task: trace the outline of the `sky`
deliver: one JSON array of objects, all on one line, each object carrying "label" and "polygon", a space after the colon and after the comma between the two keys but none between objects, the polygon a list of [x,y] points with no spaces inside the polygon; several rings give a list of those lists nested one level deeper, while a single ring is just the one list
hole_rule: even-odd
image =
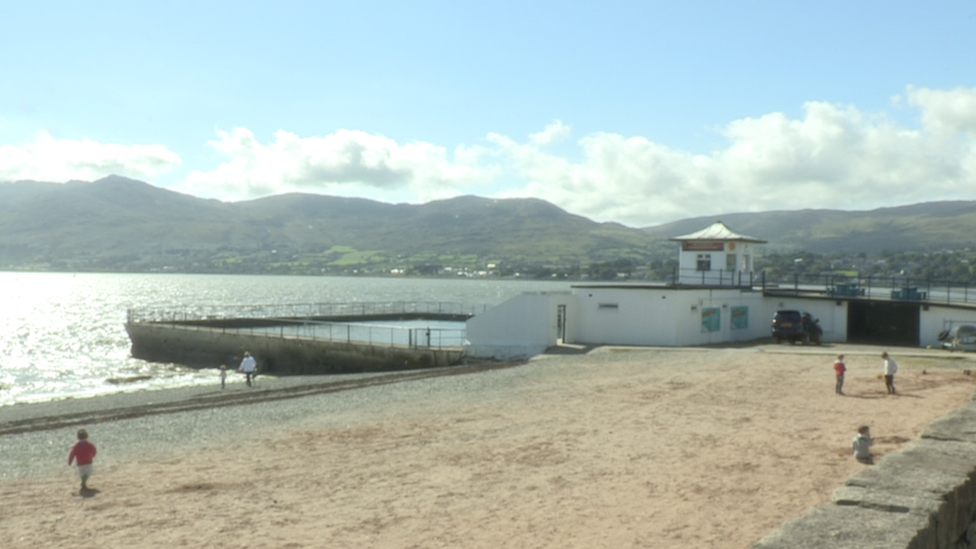
[{"label": "sky", "polygon": [[391,203],[421,203],[463,195],[497,198],[539,198],[586,218],[644,228],[691,217],[743,212],[817,208],[863,210],[942,200],[976,200],[976,1],[832,1],[534,1],[530,0],[376,1],[39,1],[0,0],[0,181],[92,181],[114,173],[198,197],[238,201],[291,192],[365,198]]}]

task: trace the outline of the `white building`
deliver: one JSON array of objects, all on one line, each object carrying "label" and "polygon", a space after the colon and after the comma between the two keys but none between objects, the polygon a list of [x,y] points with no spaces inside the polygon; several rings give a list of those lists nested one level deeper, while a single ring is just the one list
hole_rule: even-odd
[{"label": "white building", "polygon": [[864,334],[889,333],[892,321],[903,334],[913,334],[914,339],[904,339],[901,345],[939,345],[936,336],[951,322],[976,322],[976,308],[969,305],[911,302],[837,295],[828,289],[803,291],[764,286],[754,274],[754,256],[762,240],[734,233],[719,221],[703,230],[670,239],[681,243],[678,278],[675,283],[644,284],[632,283],[593,283],[572,285],[569,292],[522,294],[466,321],[466,356],[506,360],[530,357],[558,344],[660,346],[687,346],[756,340],[770,337],[770,320],[777,309],[804,310],[819,320],[825,342],[847,342],[849,332],[864,341]]},{"label": "white building", "polygon": [[710,226],[697,232],[670,239],[682,243],[679,255],[679,283],[695,285],[735,285],[750,284],[754,269],[753,264],[756,244],[766,244],[766,241],[734,233],[719,220]]}]

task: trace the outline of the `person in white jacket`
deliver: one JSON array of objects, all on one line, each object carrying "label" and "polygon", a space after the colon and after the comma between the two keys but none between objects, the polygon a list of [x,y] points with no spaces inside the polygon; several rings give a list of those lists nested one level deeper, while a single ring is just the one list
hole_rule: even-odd
[{"label": "person in white jacket", "polygon": [[883,372],[888,394],[896,394],[895,386],[893,382],[894,376],[898,369],[897,364],[894,360],[890,358],[887,352],[882,352],[883,366]]},{"label": "person in white jacket", "polygon": [[256,360],[251,356],[249,352],[245,352],[239,370],[246,375],[246,383],[248,387],[252,386],[252,376],[256,376]]}]

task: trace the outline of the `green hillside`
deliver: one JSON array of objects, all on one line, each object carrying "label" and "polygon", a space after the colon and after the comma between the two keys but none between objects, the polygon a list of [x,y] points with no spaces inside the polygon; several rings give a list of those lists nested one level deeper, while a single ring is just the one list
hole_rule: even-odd
[{"label": "green hillside", "polygon": [[[369,200],[306,194],[288,194],[235,203],[195,198],[115,175],[90,183],[74,181],[63,184],[32,182],[0,183],[0,269],[100,271],[326,274],[399,272],[425,275],[492,270],[494,274],[578,273],[589,267],[611,275],[641,266],[667,270],[677,256],[677,245],[670,238],[697,231],[717,220],[705,216],[642,229],[612,223],[599,223],[567,212],[540,199],[491,199],[466,196],[419,205],[383,203]],[[871,254],[900,251],[924,252],[972,247],[976,226],[976,201],[930,203],[860,212],[817,210],[730,213],[718,217],[734,231],[769,241],[763,253]]]}]

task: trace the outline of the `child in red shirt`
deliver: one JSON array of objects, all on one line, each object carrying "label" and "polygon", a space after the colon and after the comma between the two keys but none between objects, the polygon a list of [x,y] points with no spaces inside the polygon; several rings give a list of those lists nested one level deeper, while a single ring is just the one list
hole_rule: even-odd
[{"label": "child in red shirt", "polygon": [[92,462],[97,452],[95,445],[88,441],[88,433],[86,429],[80,428],[77,433],[78,442],[73,445],[69,453],[68,462],[69,467],[75,459],[76,461],[81,481],[81,490],[84,491],[88,490],[87,481],[91,474],[92,468]]},{"label": "child in red shirt", "polygon": [[844,381],[844,375],[846,371],[846,367],[843,361],[845,355],[839,354],[833,364],[836,374],[836,394],[843,395],[842,389]]}]

